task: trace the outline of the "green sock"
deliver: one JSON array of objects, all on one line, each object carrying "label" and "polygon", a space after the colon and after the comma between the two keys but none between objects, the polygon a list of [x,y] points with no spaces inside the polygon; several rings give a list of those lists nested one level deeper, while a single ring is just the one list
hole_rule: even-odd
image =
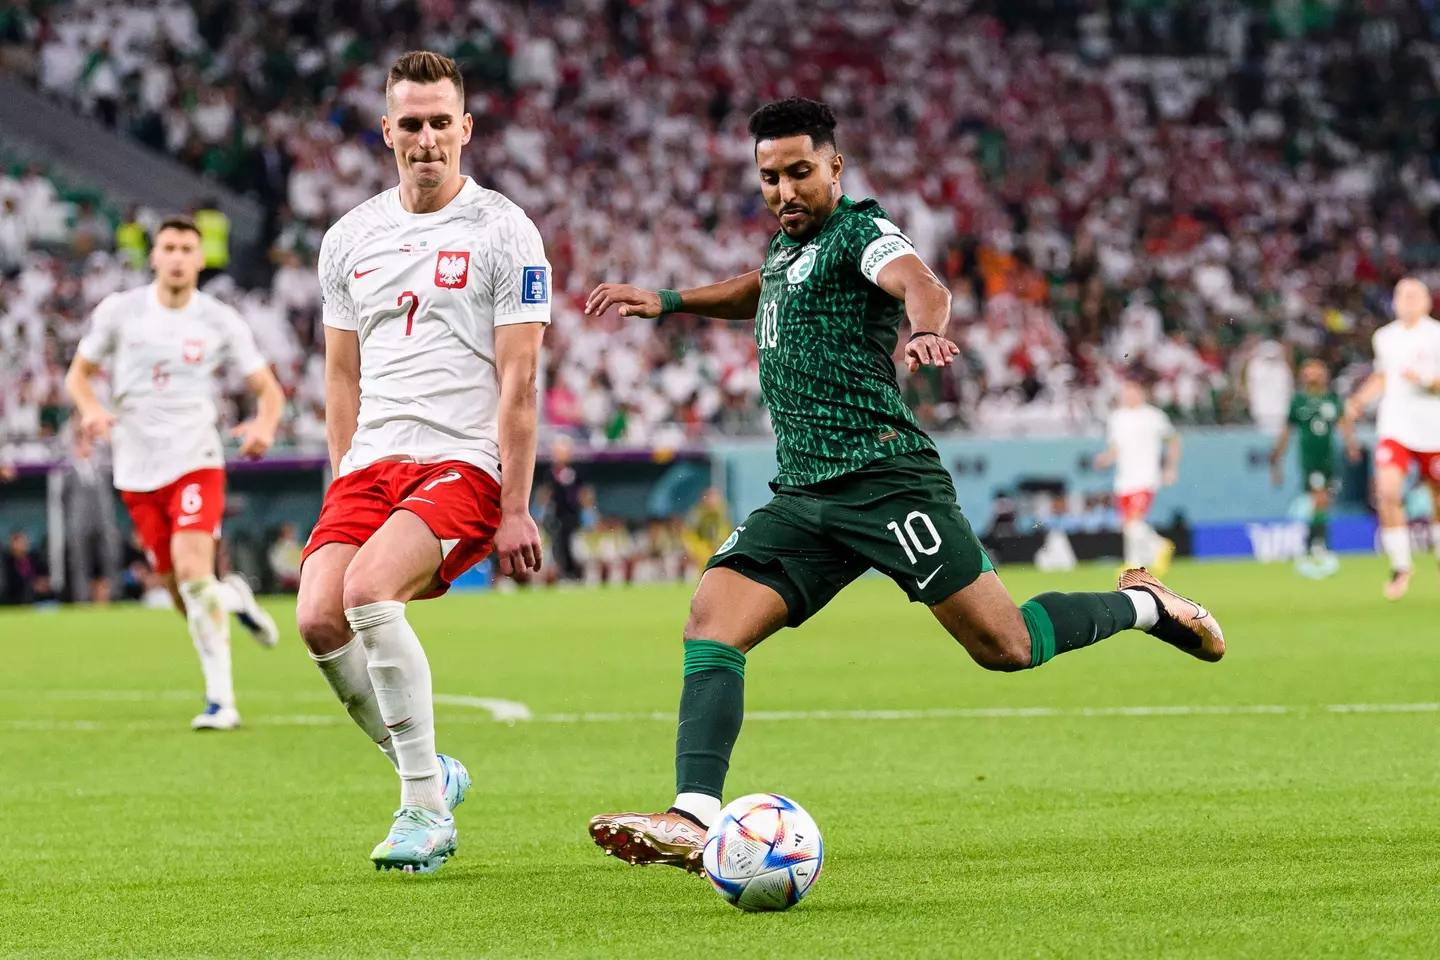
[{"label": "green sock", "polygon": [[1047,592],[1027,601],[1020,608],[1031,639],[1031,667],[1037,667],[1059,654],[1087,646],[1134,626],[1136,622],[1135,607],[1129,598],[1119,591],[1100,593],[1069,593]]},{"label": "green sock", "polygon": [[730,756],[742,724],[744,704],[744,677],[745,655],[731,646],[710,640],[686,640],[684,644],[684,676],[676,744],[676,768],[677,794],[698,793],[721,798]]},{"label": "green sock", "polygon": [[1309,534],[1310,549],[1312,553],[1320,552],[1328,548],[1328,512],[1322,511],[1316,511],[1313,515],[1310,525]]}]

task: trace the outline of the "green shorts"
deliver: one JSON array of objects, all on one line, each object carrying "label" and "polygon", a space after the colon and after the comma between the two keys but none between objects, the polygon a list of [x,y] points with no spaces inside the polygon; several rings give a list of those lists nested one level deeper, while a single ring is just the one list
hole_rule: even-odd
[{"label": "green shorts", "polygon": [[994,567],[958,505],[952,479],[934,451],[920,451],[882,459],[841,477],[806,487],[772,485],[773,499],[750,514],[707,563],[706,569],[725,566],[777,591],[786,603],[792,628],[815,614],[847,585],[872,567],[888,575],[915,602],[937,604]]}]

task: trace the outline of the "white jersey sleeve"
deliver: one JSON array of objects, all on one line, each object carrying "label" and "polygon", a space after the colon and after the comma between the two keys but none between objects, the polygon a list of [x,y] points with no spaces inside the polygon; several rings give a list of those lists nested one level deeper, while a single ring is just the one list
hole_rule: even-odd
[{"label": "white jersey sleeve", "polygon": [[223,345],[224,359],[236,373],[247,378],[268,366],[268,362],[259,349],[252,329],[234,309],[227,306],[217,312],[224,338]]},{"label": "white jersey sleeve", "polygon": [[100,364],[110,360],[115,355],[120,333],[121,299],[119,294],[112,294],[101,300],[92,313],[90,327],[77,346],[78,353],[88,361],[95,364]]},{"label": "white jersey sleeve", "polygon": [[531,220],[518,211],[496,222],[488,259],[493,307],[493,322],[496,327],[518,323],[550,323],[551,283],[550,267],[539,231]]},{"label": "white jersey sleeve", "polygon": [[1176,432],[1173,422],[1165,412],[1160,409],[1155,407],[1149,408],[1153,411],[1156,429],[1160,438],[1166,440],[1173,436]]},{"label": "white jersey sleeve", "polygon": [[346,252],[342,247],[340,224],[328,229],[323,239],[318,260],[318,270],[322,300],[322,320],[325,325],[338,329],[354,331],[358,329],[358,316],[352,297],[347,275],[349,268]]}]

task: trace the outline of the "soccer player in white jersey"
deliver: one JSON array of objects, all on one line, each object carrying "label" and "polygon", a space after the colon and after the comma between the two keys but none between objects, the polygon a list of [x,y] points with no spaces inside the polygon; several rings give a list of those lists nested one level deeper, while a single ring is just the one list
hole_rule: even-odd
[{"label": "soccer player in white jersey", "polygon": [[494,550],[502,575],[540,569],[541,540],[529,511],[537,432],[536,368],[544,327],[549,321],[550,271],[538,230],[517,204],[461,175],[459,160],[472,128],[455,62],[435,53],[417,51],[400,56],[388,74],[382,132],[398,163],[399,185],[356,207],[326,232],[319,261],[326,343],[327,432],[335,478],[305,550],[297,604],[298,629],[329,684],[355,721],[393,763],[401,781],[401,804],[388,835],[370,855],[377,868],[429,873],[441,866],[457,847],[452,810],[463,798],[470,777],[460,763],[436,753],[430,670],[424,649],[406,619],[406,602],[440,595],[463,572]]},{"label": "soccer player in white jersey", "polygon": [[1395,600],[1405,595],[1412,573],[1411,548],[1404,501],[1410,465],[1415,464],[1423,481],[1429,485],[1438,512],[1431,522],[1431,545],[1440,558],[1440,322],[1429,315],[1433,303],[1428,288],[1418,279],[1404,278],[1396,285],[1393,296],[1395,320],[1378,330],[1373,338],[1374,371],[1347,404],[1346,421],[1351,425],[1370,404],[1380,401],[1377,423],[1378,442],[1375,452],[1375,490],[1379,517],[1381,546],[1390,562],[1392,572],[1383,592],[1388,599]]},{"label": "soccer player in white jersey", "polygon": [[[252,332],[235,310],[195,288],[204,262],[199,232],[189,218],[175,217],[160,223],[150,256],[155,282],[109,296],[99,303],[66,377],[66,387],[77,408],[80,429],[91,438],[112,440],[115,483],[153,567],[165,580],[178,610],[184,613],[205,679],[207,708],[191,722],[195,729],[228,730],[239,726],[232,679],[228,616],[233,611],[261,644],[273,647],[279,637],[273,619],[259,607],[243,578],[233,574],[220,582],[214,577],[216,548],[225,504],[224,462],[215,399],[217,370],[226,363],[243,375],[258,401],[256,416],[235,428],[242,456],[259,457],[271,447],[284,404],[282,390],[257,348]],[[109,366],[113,413],[98,400],[89,381],[105,365]]]},{"label": "soccer player in white jersey", "polygon": [[1156,492],[1160,487],[1173,485],[1178,477],[1181,441],[1170,420],[1163,411],[1147,403],[1144,387],[1136,380],[1127,380],[1122,384],[1121,405],[1111,413],[1107,423],[1107,447],[1094,461],[1099,470],[1115,466],[1114,489],[1116,507],[1121,519],[1124,562],[1127,567],[1145,566],[1162,576],[1174,554],[1174,543],[1158,534],[1147,520]]}]

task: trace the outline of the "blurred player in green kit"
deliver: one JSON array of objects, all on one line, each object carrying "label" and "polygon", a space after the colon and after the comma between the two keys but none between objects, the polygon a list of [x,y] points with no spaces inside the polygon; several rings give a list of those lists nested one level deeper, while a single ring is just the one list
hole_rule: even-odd
[{"label": "blurred player in green kit", "polygon": [[1309,358],[1301,368],[1301,390],[1292,399],[1286,428],[1279,436],[1271,456],[1273,482],[1278,486],[1283,482],[1283,459],[1289,444],[1290,427],[1295,427],[1299,437],[1298,448],[1301,479],[1309,495],[1312,509],[1308,553],[1295,564],[1298,572],[1315,580],[1332,575],[1338,570],[1338,560],[1328,547],[1328,522],[1336,480],[1335,472],[1336,454],[1334,443],[1337,427],[1344,438],[1347,451],[1352,460],[1359,458],[1351,424],[1343,419],[1344,404],[1330,386],[1328,369],[1323,361]]}]

